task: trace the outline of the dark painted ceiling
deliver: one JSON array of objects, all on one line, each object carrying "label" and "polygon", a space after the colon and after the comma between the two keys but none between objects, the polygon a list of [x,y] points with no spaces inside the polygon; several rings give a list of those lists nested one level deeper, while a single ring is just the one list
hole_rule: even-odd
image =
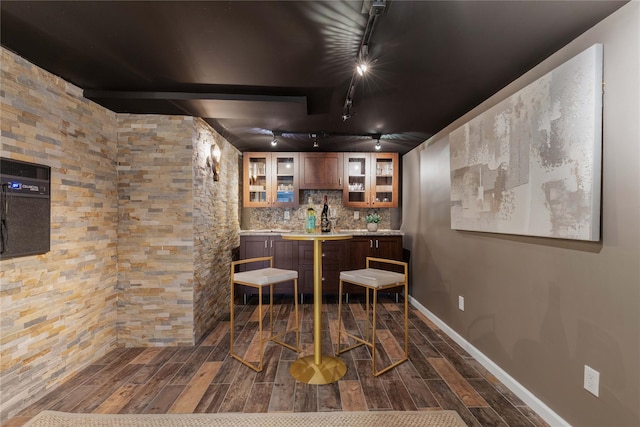
[{"label": "dark painted ceiling", "polygon": [[[379,14],[369,20],[372,1],[178,1],[45,1],[41,2],[1,0],[1,45],[85,90],[85,96],[116,112],[175,114],[201,116],[241,151],[271,151],[272,132],[281,133],[277,151],[372,151],[375,136],[380,134],[383,151],[406,153],[584,32],[626,2],[622,1],[411,1],[389,0],[373,4]],[[356,77],[350,119],[343,121],[344,104],[354,73],[355,61],[363,39],[367,40],[371,71],[361,78]],[[319,148],[313,149],[310,134],[318,135]]]}]

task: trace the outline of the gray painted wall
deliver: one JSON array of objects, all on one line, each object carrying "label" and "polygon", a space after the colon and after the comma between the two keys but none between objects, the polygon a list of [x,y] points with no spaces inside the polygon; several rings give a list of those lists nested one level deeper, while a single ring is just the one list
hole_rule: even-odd
[{"label": "gray painted wall", "polygon": [[[574,426],[640,426],[640,128],[640,2],[631,2],[442,131],[403,158],[403,230],[406,234],[404,247],[412,251],[412,296],[499,366],[565,420]],[[574,56],[594,43],[604,43],[604,77],[606,84],[604,99],[602,241],[597,243],[458,231],[450,230],[449,195],[450,181],[448,133]],[[585,363],[600,372],[600,397],[596,398],[582,388]],[[465,296],[465,312],[457,310],[458,295]]]}]

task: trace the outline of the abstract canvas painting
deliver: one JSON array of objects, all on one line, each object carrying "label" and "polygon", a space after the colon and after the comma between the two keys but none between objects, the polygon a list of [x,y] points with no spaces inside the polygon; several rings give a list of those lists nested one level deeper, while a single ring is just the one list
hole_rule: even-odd
[{"label": "abstract canvas painting", "polygon": [[451,229],[596,241],[600,240],[600,206],[602,138],[602,67],[603,49],[601,44],[596,44],[576,56],[449,134],[451,178]]}]

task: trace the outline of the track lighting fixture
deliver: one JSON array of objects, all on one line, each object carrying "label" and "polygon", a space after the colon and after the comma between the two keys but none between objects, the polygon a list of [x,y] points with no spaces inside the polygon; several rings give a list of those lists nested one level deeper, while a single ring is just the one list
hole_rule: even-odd
[{"label": "track lighting fixture", "polygon": [[369,45],[377,19],[383,14],[386,6],[386,0],[371,0],[369,5],[368,18],[365,28],[358,50],[356,58],[356,66],[349,84],[345,101],[343,107],[342,120],[345,121],[351,118],[351,107],[353,102],[353,98],[358,79],[366,74],[369,69],[370,62],[368,57]]},{"label": "track lighting fixture", "polygon": [[381,135],[377,135],[372,138],[375,139],[377,141],[375,146],[375,150],[379,150],[381,149],[381,145],[380,141]]},{"label": "track lighting fixture", "polygon": [[358,74],[358,75],[362,76],[367,72],[368,68],[367,58],[368,56],[368,46],[365,44],[363,44],[360,49],[359,53],[358,54],[358,62],[356,66],[356,70]]},{"label": "track lighting fixture", "polygon": [[266,134],[270,132],[273,136],[271,142],[272,147],[276,147],[282,137],[287,145],[301,141],[309,141],[314,149],[320,149],[320,137],[324,142],[328,142],[330,146],[337,141],[343,140],[363,142],[367,139],[375,140],[375,150],[381,150],[382,146],[381,141],[382,133],[377,133],[373,134],[369,133],[365,134],[347,133],[329,133],[322,131],[315,130],[311,131],[294,131],[284,130],[270,131],[265,129],[264,132]]}]

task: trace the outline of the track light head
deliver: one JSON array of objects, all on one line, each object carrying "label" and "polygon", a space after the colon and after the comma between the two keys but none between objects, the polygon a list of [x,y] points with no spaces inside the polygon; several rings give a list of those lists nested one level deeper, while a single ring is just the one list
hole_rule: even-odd
[{"label": "track light head", "polygon": [[271,146],[276,147],[278,143],[278,134],[275,132],[273,132],[273,138],[271,142]]},{"label": "track light head", "polygon": [[311,135],[313,139],[313,148],[319,148],[318,138],[316,134],[311,134]]},{"label": "track light head", "polygon": [[377,141],[375,146],[375,150],[379,150],[381,149],[381,145],[380,140],[381,136],[379,135],[373,137]]},{"label": "track light head", "polygon": [[345,121],[351,118],[351,114],[347,111],[342,114],[342,120]]}]

